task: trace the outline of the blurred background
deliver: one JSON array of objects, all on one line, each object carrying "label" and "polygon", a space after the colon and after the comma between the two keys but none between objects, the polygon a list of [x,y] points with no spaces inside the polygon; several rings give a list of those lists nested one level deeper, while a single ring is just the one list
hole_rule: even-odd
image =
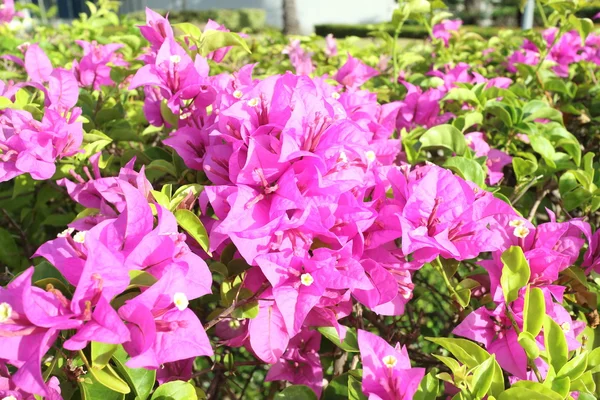
[{"label": "blurred background", "polygon": [[[234,31],[241,31],[257,33],[269,29],[283,30],[285,33],[306,35],[316,33],[323,36],[331,33],[337,37],[355,36],[366,37],[371,32],[379,30],[394,30],[388,23],[398,0],[200,0],[121,0],[120,5],[120,14],[128,14],[137,19],[144,20],[144,8],[149,7],[164,14],[168,12],[173,22],[190,22],[202,25],[210,18]],[[522,15],[519,4],[522,0],[445,0],[456,18],[463,19],[464,25],[485,37],[494,34],[497,27],[515,27],[521,25]],[[16,0],[17,9],[27,10],[31,17],[50,21],[63,21],[75,18],[81,13],[90,12],[86,0]],[[427,35],[424,29],[416,26],[407,26],[401,36],[412,38],[421,38]],[[599,8],[591,7],[582,11],[580,17],[591,18],[599,12]],[[541,17],[534,15],[534,25],[541,25]]]}]

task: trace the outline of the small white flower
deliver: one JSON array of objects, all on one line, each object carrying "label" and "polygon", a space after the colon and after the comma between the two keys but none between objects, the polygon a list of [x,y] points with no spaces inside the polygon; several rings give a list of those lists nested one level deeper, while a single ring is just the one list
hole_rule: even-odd
[{"label": "small white flower", "polygon": [[172,63],[177,64],[181,62],[181,57],[178,55],[171,55],[170,58],[169,58]]},{"label": "small white flower", "polygon": [[375,161],[376,159],[376,155],[374,151],[370,150],[365,153],[365,157],[366,156],[368,162],[371,163]]},{"label": "small white flower", "polygon": [[243,95],[243,92],[239,90],[235,90],[233,93],[233,97],[235,97],[237,99],[241,99]]},{"label": "small white flower", "polygon": [[333,92],[331,95],[332,98],[337,100],[338,99],[340,98],[340,94],[337,92]]},{"label": "small white flower", "polygon": [[516,220],[512,220],[509,222],[509,226],[514,227],[520,227],[525,225],[525,223],[524,221],[519,219],[514,219]]},{"label": "small white flower", "polygon": [[11,395],[5,397],[1,400],[17,400],[15,396]]},{"label": "small white flower", "polygon": [[260,100],[257,98],[253,98],[249,100],[248,99],[247,105],[251,107],[255,107],[259,105]]},{"label": "small white flower", "polygon": [[77,243],[83,244],[85,242],[86,232],[87,231],[81,231],[79,232],[78,232],[74,235],[73,240]]},{"label": "small white flower", "polygon": [[395,367],[397,363],[397,359],[395,356],[391,355],[386,355],[388,356],[383,357],[382,361],[386,367],[391,369]]},{"label": "small white flower", "polygon": [[66,237],[70,235],[74,232],[74,228],[68,228],[57,235],[57,237]]},{"label": "small white flower", "polygon": [[189,300],[185,294],[181,292],[176,292],[173,297],[173,301],[176,307],[179,311],[183,311],[187,308],[189,304]]},{"label": "small white flower", "polygon": [[239,321],[240,320],[235,319],[231,319],[229,323],[229,327],[233,329],[238,329],[241,325]]},{"label": "small white flower", "polygon": [[564,323],[560,325],[562,330],[566,333],[567,333],[571,330],[571,326],[568,322],[564,322]]},{"label": "small white flower", "polygon": [[9,303],[4,302],[0,304],[0,323],[3,323],[10,319],[12,315],[12,308]]},{"label": "small white flower", "polygon": [[314,281],[314,279],[311,274],[307,273],[305,273],[301,275],[301,283],[306,286],[311,286]]},{"label": "small white flower", "polygon": [[527,227],[523,226],[517,226],[514,230],[513,235],[519,238],[526,238],[530,232],[530,231]]}]

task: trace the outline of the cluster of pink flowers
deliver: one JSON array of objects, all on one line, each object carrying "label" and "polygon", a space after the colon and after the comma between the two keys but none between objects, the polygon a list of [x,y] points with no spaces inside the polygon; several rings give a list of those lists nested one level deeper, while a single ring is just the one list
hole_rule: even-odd
[{"label": "cluster of pink flowers", "polygon": [[444,20],[437,24],[433,26],[432,32],[434,37],[443,41],[445,47],[449,47],[449,41],[452,36],[452,32],[458,32],[463,23],[459,18],[458,20]]},{"label": "cluster of pink flowers", "polygon": [[[577,219],[559,224],[551,214],[550,221],[536,227],[496,196],[436,165],[401,165],[401,141],[392,137],[395,130],[433,127],[454,117],[440,112],[440,100],[459,83],[480,83],[505,88],[512,83],[507,77],[489,80],[468,70],[466,63],[429,73],[444,82],[426,91],[403,81],[408,91],[404,100],[380,106],[375,94],[360,87],[379,72],[350,55],[329,84],[324,77],[308,77],[312,70],[299,71],[303,59],[298,42],[291,45],[290,56],[298,71],[254,80],[250,64],[236,72],[211,76],[207,58],[191,55],[179,44],[167,19],[148,9],[146,25],[140,30],[151,46],[143,57],[146,64],[132,78],[130,89],[142,87],[145,94],[144,111],[150,124],[165,125],[163,101],[179,122],[164,143],[180,155],[188,168],[201,172],[212,184],[199,194],[198,203],[210,240],[210,254],[197,247],[187,234],[180,233],[175,215],[155,200],[152,185],[131,160],[116,177],[101,177],[98,153],[91,158],[92,172],[86,167],[87,180],[77,174],[58,182],[79,205],[95,211],[71,223],[68,229],[40,247],[34,255],[47,259],[75,289],[72,296],[49,284],[45,289],[32,286],[33,266],[0,291],[0,396],[29,399],[33,394],[61,400],[56,379],[44,380],[40,366],[45,354],[60,339],[61,346],[70,351],[83,350],[91,341],[123,345],[131,368],[159,369],[158,382],[190,378],[195,357],[213,355],[212,345],[198,316],[189,307],[191,301],[211,293],[212,276],[207,264],[235,246],[234,258],[248,264],[241,286],[255,296],[259,314],[248,320],[227,315],[216,323],[215,334],[223,345],[245,348],[271,367],[266,378],[307,385],[319,395],[323,389],[323,368],[318,354],[321,338],[318,327],[333,327],[342,340],[348,330],[339,320],[351,314],[355,302],[384,317],[402,315],[413,294],[412,272],[437,259],[472,260],[487,252],[491,257],[478,263],[489,273],[481,279],[479,294],[489,291],[496,308],[482,307],[468,315],[453,332],[482,344],[515,379],[529,379],[526,353],[520,346],[507,310],[521,328],[525,289],[507,306],[500,283],[503,251],[520,246],[531,268],[530,286],[543,290],[547,313],[563,327],[571,351],[581,346],[576,338],[583,328],[561,305],[565,287],[554,285],[559,273],[575,263],[586,240],[589,244],[583,267],[600,272],[600,231],[593,234],[588,223]],[[79,42],[85,54],[69,71],[54,67],[36,44],[27,47],[24,64],[31,85],[45,93],[48,107],[41,122],[23,110],[0,110],[0,181],[28,172],[37,180],[52,177],[55,159],[77,154],[83,138],[76,105],[79,86],[95,89],[110,84],[110,65],[127,65],[116,52],[121,46]],[[358,329],[358,344],[363,367],[362,391],[374,399],[412,399],[426,371],[411,367],[406,347],[392,346],[372,333]],[[512,160],[507,154],[490,148],[480,131],[466,134],[475,156],[488,156],[490,185],[502,180],[502,168]],[[1,85],[2,96],[14,100],[18,85]],[[434,32],[447,43],[450,20]],[[227,47],[207,56],[217,63],[227,54]],[[539,358],[536,366],[546,375],[548,366]],[[551,56],[558,60],[569,58],[554,49]],[[330,40],[329,57],[338,51]],[[206,29],[225,30],[213,22]],[[11,376],[6,364],[18,369]],[[542,350],[542,334],[536,338]]]},{"label": "cluster of pink flowers", "polygon": [[[569,77],[569,66],[580,61],[585,61],[600,65],[600,35],[595,33],[589,34],[583,44],[579,32],[574,30],[565,33],[556,41],[556,36],[558,32],[558,28],[549,28],[543,32],[543,38],[546,44],[551,49],[544,60],[554,62],[553,71],[560,77]],[[521,48],[515,51],[508,59],[508,72],[516,72],[516,64],[537,65],[540,61],[541,54],[537,46],[532,42],[526,39]]]},{"label": "cluster of pink flowers", "polygon": [[14,0],[3,0],[0,6],[0,23],[4,24],[9,23],[16,17],[20,14],[16,12],[15,7]]}]

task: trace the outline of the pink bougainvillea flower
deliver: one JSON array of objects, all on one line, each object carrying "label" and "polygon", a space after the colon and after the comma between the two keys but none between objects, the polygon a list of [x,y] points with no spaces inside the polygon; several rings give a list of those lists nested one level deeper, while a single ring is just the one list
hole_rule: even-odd
[{"label": "pink bougainvillea flower", "polygon": [[325,55],[329,58],[338,55],[337,41],[336,40],[333,35],[334,34],[328,34],[325,38],[326,46],[325,51]]},{"label": "pink bougainvillea flower", "polygon": [[5,360],[19,369],[11,378],[13,383],[19,388],[25,388],[27,392],[43,396],[48,395],[49,391],[41,372],[41,362],[42,358],[54,343],[59,334],[59,330],[77,328],[81,323],[72,319],[73,315],[68,308],[68,300],[57,290],[46,291],[32,286],[31,282],[34,271],[33,266],[21,274],[5,288],[0,288],[0,336],[2,343],[0,347],[0,359]]},{"label": "pink bougainvillea flower", "polygon": [[370,79],[380,74],[377,70],[365,64],[357,58],[355,58],[348,54],[348,58],[346,62],[338,71],[334,77],[335,80],[347,88],[351,90],[357,89]]},{"label": "pink bougainvillea flower", "polygon": [[199,356],[212,356],[213,352],[210,343],[202,325],[193,311],[188,308],[189,301],[195,298],[186,296],[186,285],[185,276],[179,269],[174,268],[169,270],[155,284],[133,299],[127,301],[119,310],[119,314],[126,322],[131,334],[131,340],[123,344],[124,348],[132,357],[126,364],[133,368],[157,369],[164,363],[180,361]]},{"label": "pink bougainvillea flower", "polygon": [[309,75],[313,73],[315,69],[315,67],[312,61],[312,53],[307,51],[302,48],[301,43],[299,39],[290,39],[290,44],[284,49],[283,54],[288,54],[292,65],[295,69],[296,75]]},{"label": "pink bougainvillea flower", "polygon": [[296,385],[305,385],[311,388],[319,398],[323,388],[323,372],[319,355],[318,353],[320,348],[321,334],[316,331],[305,329],[296,335],[290,342],[287,349],[278,362],[271,366],[265,379],[267,382],[271,381],[284,380]]},{"label": "pink bougainvillea flower", "polygon": [[51,61],[37,43],[28,45],[24,58],[24,63],[25,69],[29,77],[29,79],[35,82],[42,83],[47,82],[53,70],[53,67]]},{"label": "pink bougainvillea flower", "polygon": [[425,373],[425,368],[411,368],[410,360],[406,348],[397,344],[394,348],[381,338],[367,331],[358,330],[358,342],[363,368],[362,389],[370,400],[409,400],[413,398]]},{"label": "pink bougainvillea flower", "polygon": [[440,114],[440,101],[444,94],[441,90],[431,88],[423,93],[422,89],[404,81],[403,85],[407,88],[408,92],[404,100],[400,101],[399,111],[397,115],[396,126],[398,130],[404,129],[410,131],[418,126],[422,126],[428,128],[445,123],[453,117],[451,113]]},{"label": "pink bougainvillea flower", "polygon": [[446,47],[450,46],[449,45],[449,41],[453,32],[457,32],[463,24],[462,20],[443,20],[443,21],[433,26],[433,36],[438,39],[441,39]]}]

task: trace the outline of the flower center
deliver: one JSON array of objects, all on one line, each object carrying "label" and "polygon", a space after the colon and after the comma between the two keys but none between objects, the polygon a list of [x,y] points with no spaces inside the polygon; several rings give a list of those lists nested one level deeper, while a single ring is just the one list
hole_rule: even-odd
[{"label": "flower center", "polygon": [[370,150],[365,153],[365,154],[367,161],[370,163],[374,162],[376,159],[376,155],[374,151]]},{"label": "flower center", "polygon": [[235,90],[233,93],[233,97],[235,97],[237,99],[241,99],[243,95],[242,91],[238,90]]},{"label": "flower center", "polygon": [[258,98],[253,98],[249,100],[248,99],[247,105],[251,107],[257,107],[259,105],[260,99]]},{"label": "flower center", "polygon": [[301,283],[306,286],[311,286],[314,281],[314,279],[310,273],[305,273],[301,275]]},{"label": "flower center", "polygon": [[77,243],[83,244],[85,241],[86,232],[84,231],[80,231],[82,232],[78,232],[74,235],[73,240]]},{"label": "flower center", "polygon": [[0,323],[3,323],[10,319],[12,315],[12,308],[9,303],[4,302],[0,304]]},{"label": "flower center", "polygon": [[570,332],[571,328],[570,324],[567,322],[564,323],[560,325],[562,330],[566,333]]},{"label": "flower center", "polygon": [[70,235],[74,232],[74,228],[68,228],[57,235],[57,237],[66,237]]},{"label": "flower center", "polygon": [[383,357],[382,361],[386,367],[391,369],[395,367],[397,363],[397,359],[395,356],[391,355],[386,355],[388,356]]},{"label": "flower center", "polygon": [[169,59],[173,64],[177,64],[181,62],[181,57],[178,55],[171,55]]},{"label": "flower center", "polygon": [[189,301],[184,293],[180,292],[176,292],[173,297],[173,301],[176,307],[179,311],[183,311],[188,308],[189,302]]},{"label": "flower center", "polygon": [[527,237],[530,232],[530,231],[527,227],[523,226],[516,226],[513,233],[515,237],[522,238],[523,238]]}]

